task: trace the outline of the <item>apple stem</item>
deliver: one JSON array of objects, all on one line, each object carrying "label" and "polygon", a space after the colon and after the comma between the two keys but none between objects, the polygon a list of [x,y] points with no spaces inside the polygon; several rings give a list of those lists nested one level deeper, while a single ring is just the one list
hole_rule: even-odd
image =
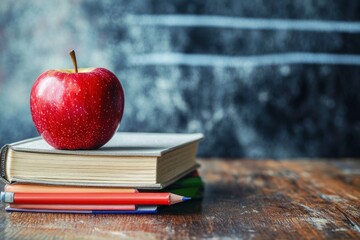
[{"label": "apple stem", "polygon": [[75,73],[78,73],[78,70],[76,56],[75,51],[72,49],[69,54],[70,54],[74,67],[75,71]]}]

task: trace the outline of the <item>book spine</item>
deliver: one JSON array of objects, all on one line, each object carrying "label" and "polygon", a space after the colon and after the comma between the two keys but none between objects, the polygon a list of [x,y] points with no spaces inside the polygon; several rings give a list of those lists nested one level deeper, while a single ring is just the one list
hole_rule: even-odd
[{"label": "book spine", "polygon": [[10,145],[5,145],[1,148],[0,157],[0,179],[7,184],[10,182],[6,179],[6,166],[7,154],[9,146]]}]

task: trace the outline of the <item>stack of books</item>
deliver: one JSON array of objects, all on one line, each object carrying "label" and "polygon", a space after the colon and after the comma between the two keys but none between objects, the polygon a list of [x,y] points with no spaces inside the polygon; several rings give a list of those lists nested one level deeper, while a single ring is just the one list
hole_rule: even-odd
[{"label": "stack of books", "polygon": [[5,145],[1,150],[1,178],[6,184],[4,190],[1,194],[1,201],[10,204],[6,207],[6,211],[39,212],[105,213],[155,213],[160,205],[169,205],[185,201],[191,198],[200,198],[203,186],[201,178],[197,172],[196,154],[199,140],[203,138],[202,134],[133,133],[121,133],[115,134],[111,140],[101,148],[96,150],[58,150],[51,147],[41,138],[34,138],[11,144]]}]

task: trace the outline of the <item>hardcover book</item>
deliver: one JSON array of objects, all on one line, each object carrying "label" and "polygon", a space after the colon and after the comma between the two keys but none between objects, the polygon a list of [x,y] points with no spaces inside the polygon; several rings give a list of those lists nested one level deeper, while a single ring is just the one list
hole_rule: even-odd
[{"label": "hardcover book", "polygon": [[98,186],[121,187],[144,189],[160,189],[169,185],[197,168],[196,159],[196,154],[199,140],[203,138],[203,134],[181,134],[159,133],[131,133],[117,132],[109,142],[99,149],[95,150],[57,150],[48,145],[41,137],[29,139],[3,146],[1,150],[1,178],[6,183],[39,183],[61,185]]}]

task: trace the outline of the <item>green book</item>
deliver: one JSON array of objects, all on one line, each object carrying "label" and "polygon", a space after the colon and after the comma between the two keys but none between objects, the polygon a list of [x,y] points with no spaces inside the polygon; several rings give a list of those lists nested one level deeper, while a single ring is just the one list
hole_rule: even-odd
[{"label": "green book", "polygon": [[169,188],[167,189],[178,188],[197,187],[203,187],[203,185],[204,185],[200,176],[192,176],[190,177],[185,177],[177,181],[173,184],[167,187]]},{"label": "green book", "polygon": [[199,199],[203,197],[203,194],[204,184],[201,177],[198,175],[197,171],[194,171],[194,172],[180,179],[173,184],[164,189],[163,191],[167,191],[176,194],[183,196],[190,197],[194,199]]},{"label": "green book", "polygon": [[188,187],[186,188],[170,189],[167,191],[171,191],[169,192],[180,195],[185,197],[189,197],[193,199],[201,199],[203,196],[203,187]]}]

